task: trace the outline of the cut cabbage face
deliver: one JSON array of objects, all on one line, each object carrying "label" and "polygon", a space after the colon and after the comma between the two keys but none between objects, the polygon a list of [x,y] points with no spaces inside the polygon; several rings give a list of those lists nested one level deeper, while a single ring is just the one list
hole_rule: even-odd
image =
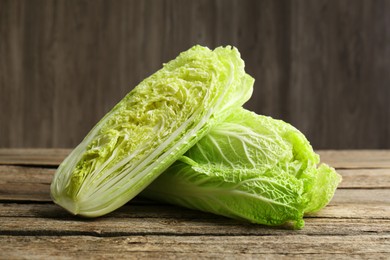
[{"label": "cut cabbage face", "polygon": [[199,141],[184,155],[143,191],[141,194],[149,198],[247,221],[268,225],[280,225],[291,221],[296,229],[302,228],[304,224],[303,217],[305,213],[321,210],[330,201],[341,179],[334,169],[324,164],[317,167],[320,158],[314,151],[304,135],[290,124],[238,108],[224,121],[216,124],[208,134]]},{"label": "cut cabbage face", "polygon": [[205,47],[195,46],[168,63],[160,70],[143,81],[126,96],[108,113],[101,120],[63,162],[55,173],[51,186],[51,194],[53,201],[72,213],[88,217],[97,217],[108,213],[123,205],[139,193],[208,132],[216,124],[222,121],[231,114],[232,110],[243,105],[252,94],[253,79],[244,72],[244,64],[237,49],[229,47],[220,47],[212,51]]}]

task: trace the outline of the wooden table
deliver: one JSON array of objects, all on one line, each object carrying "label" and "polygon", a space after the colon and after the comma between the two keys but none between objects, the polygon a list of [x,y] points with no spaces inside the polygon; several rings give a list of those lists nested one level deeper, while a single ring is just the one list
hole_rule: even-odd
[{"label": "wooden table", "polygon": [[343,177],[343,181],[330,205],[318,213],[305,217],[306,225],[303,230],[290,230],[285,227],[273,228],[241,222],[214,215],[163,204],[137,198],[118,210],[106,216],[95,219],[84,219],[72,216],[51,202],[49,194],[49,187],[53,173],[58,165],[70,151],[62,149],[0,149],[0,259],[39,258],[48,259],[52,257],[71,258],[192,258],[270,258],[291,257],[320,258],[349,257],[390,259],[390,151],[319,151],[322,160],[335,167]]}]

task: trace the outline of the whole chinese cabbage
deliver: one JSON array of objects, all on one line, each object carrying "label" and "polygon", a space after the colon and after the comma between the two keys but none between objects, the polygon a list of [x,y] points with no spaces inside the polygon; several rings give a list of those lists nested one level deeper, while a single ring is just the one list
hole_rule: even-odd
[{"label": "whole chinese cabbage", "polygon": [[72,213],[90,217],[100,216],[110,212],[123,205],[140,192],[209,131],[217,123],[230,115],[233,108],[241,106],[250,96],[252,92],[253,79],[244,72],[244,64],[236,48],[220,47],[213,51],[205,47],[195,46],[168,63],[160,70],[143,81],[127,95],[106,115],[97,124],[83,140],[62,163],[55,174],[51,187],[51,195],[54,201]]},{"label": "whole chinese cabbage", "polygon": [[304,226],[303,217],[304,213],[316,211],[325,206],[332,198],[336,188],[341,179],[334,169],[323,164],[318,167],[319,157],[301,132],[285,122],[256,114],[241,108],[233,112],[225,121],[218,124],[183,156],[150,185],[145,189],[142,195],[154,199],[239,219],[244,219],[256,223],[271,225],[280,225],[292,221],[297,229]]}]

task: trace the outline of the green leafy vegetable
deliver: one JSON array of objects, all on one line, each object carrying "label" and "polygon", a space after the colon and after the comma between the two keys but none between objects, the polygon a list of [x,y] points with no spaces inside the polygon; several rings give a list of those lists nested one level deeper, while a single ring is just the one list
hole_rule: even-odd
[{"label": "green leafy vegetable", "polygon": [[244,64],[237,49],[229,47],[216,49],[212,51],[204,47],[196,46],[180,54],[176,59],[164,65],[162,69],[143,81],[126,96],[105,116],[101,120],[63,162],[57,170],[51,185],[51,195],[54,201],[72,213],[90,217],[100,216],[110,212],[123,205],[140,192],[209,131],[215,124],[229,116],[233,108],[241,106],[250,96],[252,92],[253,79],[244,72]]},{"label": "green leafy vegetable", "polygon": [[257,115],[241,108],[236,110],[224,121],[214,126],[210,132],[198,142],[183,156],[142,192],[142,195],[154,199],[239,219],[244,219],[256,223],[271,225],[280,225],[292,220],[296,228],[300,228],[304,226],[303,217],[304,213],[316,211],[322,208],[330,201],[341,178],[333,169],[323,164],[318,167],[319,157],[314,151],[304,135],[287,123],[264,116]]}]

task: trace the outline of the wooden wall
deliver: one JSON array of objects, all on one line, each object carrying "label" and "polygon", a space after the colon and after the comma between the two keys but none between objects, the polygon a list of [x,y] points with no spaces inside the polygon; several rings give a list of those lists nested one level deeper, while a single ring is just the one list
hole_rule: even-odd
[{"label": "wooden wall", "polygon": [[211,48],[221,45],[233,45],[238,47],[246,64],[247,71],[256,79],[254,95],[245,107],[258,112],[288,121],[304,132],[316,149],[331,148],[390,148],[390,1],[332,0],[265,1],[259,0],[115,0],[80,1],[66,0],[38,0],[32,1],[0,0],[0,147],[72,147],[79,143],[83,137],[102,116],[141,80],[160,68],[162,64],[195,44],[207,45]]}]

